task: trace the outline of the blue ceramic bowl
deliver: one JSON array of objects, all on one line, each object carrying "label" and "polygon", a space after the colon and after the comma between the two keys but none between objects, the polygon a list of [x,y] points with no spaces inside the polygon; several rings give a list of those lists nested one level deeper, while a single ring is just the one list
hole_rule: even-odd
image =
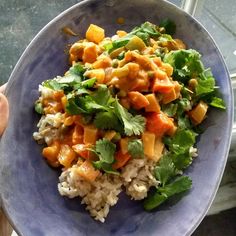
[{"label": "blue ceramic bowl", "polygon": [[[79,3],[61,14],[51,22],[34,38],[20,59],[11,76],[6,92],[10,105],[10,116],[9,125],[1,140],[0,146],[1,176],[0,192],[4,209],[17,233],[26,236],[46,236],[113,235],[133,235],[137,236],[150,235],[173,235],[177,236],[190,235],[197,227],[205,215],[215,195],[220,182],[227,158],[231,136],[233,113],[232,89],[230,83],[229,75],[221,55],[215,43],[208,33],[196,20],[173,5],[164,1],[150,0],[123,1],[113,0],[96,1],[92,0]],[[61,33],[61,29],[67,25],[84,37],[85,31],[90,23],[95,23],[105,28],[107,35],[113,35],[120,26],[116,24],[117,17],[125,17],[125,23],[122,28],[129,30],[147,20],[158,24],[162,18],[169,18],[176,22],[177,26],[176,36],[186,42],[189,47],[198,50],[203,56],[203,61],[207,67],[211,67],[228,109],[224,112],[212,109],[204,126],[206,130],[197,143],[199,151],[199,156],[187,171],[193,180],[193,188],[182,199],[175,199],[151,213],[145,212],[139,202],[132,202],[123,195],[117,205],[111,209],[109,216],[104,224],[94,221],[80,204],[80,199],[69,200],[60,196],[57,190],[58,172],[51,170],[41,156],[41,148],[32,138],[32,134],[36,129],[38,117],[33,110],[34,102],[38,96],[37,87],[42,81],[64,73],[68,67],[67,55],[63,52],[67,45],[76,39]]]}]

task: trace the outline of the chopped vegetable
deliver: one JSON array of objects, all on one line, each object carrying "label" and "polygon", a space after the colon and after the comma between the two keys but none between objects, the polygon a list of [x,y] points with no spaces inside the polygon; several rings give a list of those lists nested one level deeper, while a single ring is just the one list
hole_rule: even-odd
[{"label": "chopped vegetable", "polygon": [[86,39],[92,42],[97,43],[101,42],[104,38],[105,36],[104,29],[96,25],[92,24],[90,24],[90,25],[86,32]]}]

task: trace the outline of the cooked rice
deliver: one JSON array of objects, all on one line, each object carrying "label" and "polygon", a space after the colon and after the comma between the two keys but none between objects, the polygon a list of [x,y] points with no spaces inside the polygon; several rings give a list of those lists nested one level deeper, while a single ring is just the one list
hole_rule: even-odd
[{"label": "cooked rice", "polygon": [[[59,178],[58,188],[59,192],[62,196],[66,196],[70,198],[81,197],[81,203],[86,205],[86,208],[94,219],[104,222],[107,215],[108,215],[110,207],[116,204],[118,200],[118,196],[124,187],[125,192],[134,200],[140,200],[146,197],[149,190],[152,186],[158,187],[159,183],[154,176],[153,173],[155,166],[155,162],[146,158],[141,159],[131,159],[121,171],[121,175],[103,174],[99,175],[94,182],[89,182],[79,175],[78,175],[76,170],[78,166],[78,164],[73,165],[72,167],[63,171]],[[38,143],[50,145],[54,139],[63,139],[62,128],[64,118],[64,114],[60,113],[55,114],[49,114],[42,116],[37,126],[39,131],[33,133],[34,138]],[[52,90],[41,86],[39,89],[43,98],[50,98],[52,95]],[[193,157],[197,157],[197,149],[192,147],[189,154]]]},{"label": "cooked rice", "polygon": [[82,177],[77,174],[76,169],[78,166],[76,165],[62,172],[62,173],[59,179],[58,189],[61,195],[71,198],[78,196],[82,198],[81,204],[87,204],[86,208],[94,219],[104,222],[106,217],[109,212],[110,207],[116,204],[118,200],[118,195],[122,190],[122,186],[124,186],[127,194],[131,196],[132,199],[136,200],[140,200],[146,197],[148,191],[151,186],[158,186],[158,181],[154,177],[152,173],[153,171],[153,162],[146,159],[133,159],[122,169],[122,173],[120,176],[116,175],[106,174],[101,175],[93,182],[86,181]]}]

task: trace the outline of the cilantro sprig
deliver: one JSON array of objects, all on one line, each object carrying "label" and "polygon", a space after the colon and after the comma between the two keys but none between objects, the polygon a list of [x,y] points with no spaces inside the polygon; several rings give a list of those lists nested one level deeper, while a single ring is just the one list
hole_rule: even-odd
[{"label": "cilantro sprig", "polygon": [[106,172],[106,173],[115,174],[119,174],[119,172],[118,172],[112,168],[112,165],[114,162],[115,161],[114,156],[116,149],[116,145],[110,141],[104,138],[105,139],[101,139],[96,142],[95,147],[92,151],[96,154],[99,159],[98,161],[94,161],[93,164],[96,167],[94,168],[100,169]]}]

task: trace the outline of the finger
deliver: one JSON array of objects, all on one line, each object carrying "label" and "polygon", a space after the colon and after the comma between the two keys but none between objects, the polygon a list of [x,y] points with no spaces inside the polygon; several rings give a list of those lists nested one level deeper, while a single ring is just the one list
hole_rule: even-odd
[{"label": "finger", "polygon": [[0,125],[0,136],[2,135],[7,125],[9,114],[9,106],[7,98],[1,93],[0,94],[0,122],[1,120]]},{"label": "finger", "polygon": [[0,93],[4,93],[5,89],[6,89],[7,83],[6,83],[1,86],[0,87]]}]

